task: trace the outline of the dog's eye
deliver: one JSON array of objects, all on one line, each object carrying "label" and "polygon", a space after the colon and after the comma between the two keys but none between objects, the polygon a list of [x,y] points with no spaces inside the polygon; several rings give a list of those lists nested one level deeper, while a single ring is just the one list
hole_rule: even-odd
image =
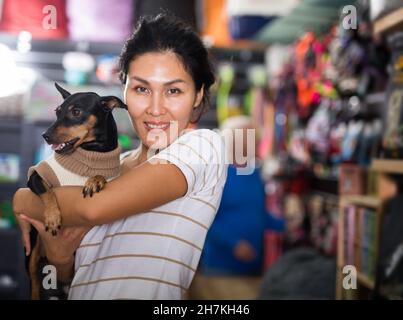
[{"label": "dog's eye", "polygon": [[72,111],[72,115],[75,117],[77,117],[81,115],[81,110],[77,109],[73,109]]}]

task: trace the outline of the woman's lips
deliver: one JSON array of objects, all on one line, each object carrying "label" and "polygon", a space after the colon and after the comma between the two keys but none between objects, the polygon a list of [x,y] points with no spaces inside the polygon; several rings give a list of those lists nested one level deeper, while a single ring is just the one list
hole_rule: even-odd
[{"label": "woman's lips", "polygon": [[144,122],[145,126],[145,128],[149,131],[153,130],[154,131],[164,131],[168,129],[170,125],[170,123],[168,122],[162,122],[158,123],[154,122]]}]

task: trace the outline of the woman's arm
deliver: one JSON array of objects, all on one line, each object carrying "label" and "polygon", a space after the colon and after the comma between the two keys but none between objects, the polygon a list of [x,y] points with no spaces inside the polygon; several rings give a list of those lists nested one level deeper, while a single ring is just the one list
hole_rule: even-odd
[{"label": "woman's arm", "polygon": [[[187,188],[186,178],[178,167],[172,164],[152,164],[148,161],[131,169],[126,173],[107,183],[104,189],[90,198],[83,198],[82,187],[62,187],[54,188],[57,200],[62,216],[63,226],[89,226],[105,224],[142,212],[150,210],[181,197],[186,194]],[[14,212],[22,213],[30,217],[43,221],[43,205],[40,199],[28,189],[19,189],[14,198]]]},{"label": "woman's arm", "polygon": [[286,224],[284,219],[273,216],[270,212],[265,211],[264,215],[265,219],[266,228],[270,229],[271,230],[281,232],[285,231]]},{"label": "woman's arm", "polygon": [[61,282],[70,283],[74,275],[74,263],[75,261],[74,254],[81,242],[83,238],[88,231],[90,227],[80,227],[62,228],[58,235],[54,236],[47,232],[46,232],[44,224],[40,221],[22,215],[20,219],[28,222],[34,226],[38,233],[42,241],[43,248],[45,252],[49,264],[54,265],[57,271],[57,277]]}]

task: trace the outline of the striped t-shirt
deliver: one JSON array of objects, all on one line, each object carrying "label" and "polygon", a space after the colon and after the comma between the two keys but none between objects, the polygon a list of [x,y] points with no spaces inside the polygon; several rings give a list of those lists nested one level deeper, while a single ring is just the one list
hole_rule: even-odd
[{"label": "striped t-shirt", "polygon": [[220,202],[227,172],[224,142],[222,136],[212,130],[200,129],[183,134],[170,145],[152,157],[148,161],[159,159],[176,165],[186,177],[188,189],[184,196],[147,212],[137,214],[110,224],[93,227],[86,235],[76,253],[75,268],[75,275],[70,288],[69,299],[181,299],[190,285],[199,261],[207,232],[213,221]]}]

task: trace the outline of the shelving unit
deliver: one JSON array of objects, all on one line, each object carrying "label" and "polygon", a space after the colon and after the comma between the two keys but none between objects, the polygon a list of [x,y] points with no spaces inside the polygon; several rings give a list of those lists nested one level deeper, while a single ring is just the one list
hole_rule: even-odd
[{"label": "shelving unit", "polygon": [[376,159],[374,159],[372,164],[372,168],[373,170],[381,173],[402,174],[403,174],[403,161],[399,160]]},{"label": "shelving unit", "polygon": [[375,285],[373,280],[370,279],[365,275],[360,272],[357,272],[357,278],[361,285],[365,286],[366,287],[371,290],[373,290]]},{"label": "shelving unit", "polygon": [[380,199],[374,196],[362,195],[353,195],[349,196],[343,196],[342,199],[345,203],[353,204],[370,208],[375,209],[380,208],[378,207],[382,204],[381,203]]},{"label": "shelving unit", "polygon": [[[24,270],[24,257],[22,253],[23,249],[20,232],[18,228],[0,228],[0,274],[4,280],[9,282],[8,289],[3,285],[0,291],[0,299],[27,299],[29,296],[29,284]],[[23,138],[27,128],[24,125],[22,119],[14,118],[0,118],[0,134],[1,138],[0,147],[0,153],[11,154],[19,156],[19,176],[17,181],[4,182],[0,182],[0,201],[1,205],[10,203],[16,190],[26,184],[26,167],[29,160],[26,156],[30,153],[30,149],[24,149]]]},{"label": "shelving unit", "polygon": [[[343,288],[343,267],[347,265],[345,248],[346,236],[345,222],[346,216],[345,209],[349,206],[355,206],[358,208],[366,208],[374,210],[376,225],[376,238],[375,242],[378,243],[379,235],[379,223],[382,213],[382,209],[383,207],[382,202],[377,196],[359,195],[354,195],[352,196],[342,196],[340,199],[338,231],[337,279],[336,292],[336,298],[340,300],[345,298],[349,295]],[[360,270],[360,266],[354,265],[357,269],[357,290],[349,294],[360,299],[363,289],[368,290],[373,290],[375,281]],[[357,262],[356,257],[361,252],[357,252],[357,243],[354,242],[353,248],[354,250],[353,255],[355,262]],[[377,244],[373,249],[375,253],[374,261],[377,261],[378,248]],[[354,214],[358,217],[358,209]],[[357,239],[357,233],[354,236],[356,241]],[[358,225],[356,222],[354,228]],[[362,233],[361,229],[358,233]],[[375,265],[371,267],[375,269]],[[355,234],[357,230],[354,229]]]},{"label": "shelving unit", "polygon": [[[365,195],[349,196],[344,196],[340,198],[339,208],[338,243],[337,272],[336,295],[337,299],[363,299],[368,298],[368,294],[375,288],[376,276],[376,268],[378,264],[380,234],[381,224],[384,212],[384,205],[385,201],[398,192],[398,187],[387,177],[390,175],[403,175],[403,160],[379,159],[374,159],[369,169],[376,178],[377,190],[376,194],[372,196]],[[374,21],[372,33],[376,36],[386,36],[392,39],[393,34],[403,30],[403,6]],[[366,208],[374,210],[370,214],[376,214],[375,226],[376,232],[374,241],[368,242],[373,246],[365,248],[362,241],[360,246],[356,246],[356,239],[362,237],[361,231],[367,226],[358,225],[361,221],[357,219],[363,215],[359,208]],[[348,291],[343,288],[343,267],[347,264],[347,260],[357,262],[357,290],[350,290]],[[369,277],[360,271],[361,266],[360,256],[363,250],[375,252],[375,257],[372,261],[375,273],[373,277]],[[386,103],[387,95],[382,92],[369,95],[365,98],[365,102],[370,105],[373,104]],[[349,206],[356,206],[347,213],[345,209]],[[352,215],[353,219],[346,220],[346,214]],[[349,238],[346,246],[346,239],[346,238]],[[349,227],[351,223],[354,227]],[[351,234],[351,230],[356,233]]]},{"label": "shelving unit", "polygon": [[373,28],[374,34],[378,35],[392,32],[403,29],[403,8],[400,8],[396,10],[379,19],[374,22],[374,26]]},{"label": "shelving unit", "polygon": [[16,155],[19,156],[20,165],[19,176],[18,181],[0,182],[0,201],[9,200],[17,189],[18,187],[22,185],[23,177],[21,177],[21,172],[23,157],[21,156],[22,148],[21,150],[22,132],[22,122],[20,119],[10,118],[7,118],[0,120],[0,133],[2,141],[0,147],[0,153]]},{"label": "shelving unit", "polygon": [[[345,208],[352,205],[361,208],[365,208],[372,209],[376,215],[375,220],[376,225],[375,244],[371,250],[375,251],[374,266],[376,268],[378,257],[380,233],[380,229],[384,208],[385,190],[380,189],[376,195],[348,195],[340,197],[339,209],[338,238],[337,271],[336,299],[346,299],[348,296],[360,299],[366,297],[365,294],[372,291],[375,285],[375,278],[370,278],[357,268],[357,280],[358,288],[354,292],[350,292],[350,296],[342,287],[343,280],[343,267],[347,264],[345,248],[346,235],[345,216]],[[379,185],[384,174],[403,174],[403,160],[373,159],[370,169],[371,171],[378,174],[377,179]],[[357,255],[357,251],[353,251],[353,256]],[[387,188],[387,186],[381,186],[382,189]],[[353,249],[358,249],[354,245]]]}]

